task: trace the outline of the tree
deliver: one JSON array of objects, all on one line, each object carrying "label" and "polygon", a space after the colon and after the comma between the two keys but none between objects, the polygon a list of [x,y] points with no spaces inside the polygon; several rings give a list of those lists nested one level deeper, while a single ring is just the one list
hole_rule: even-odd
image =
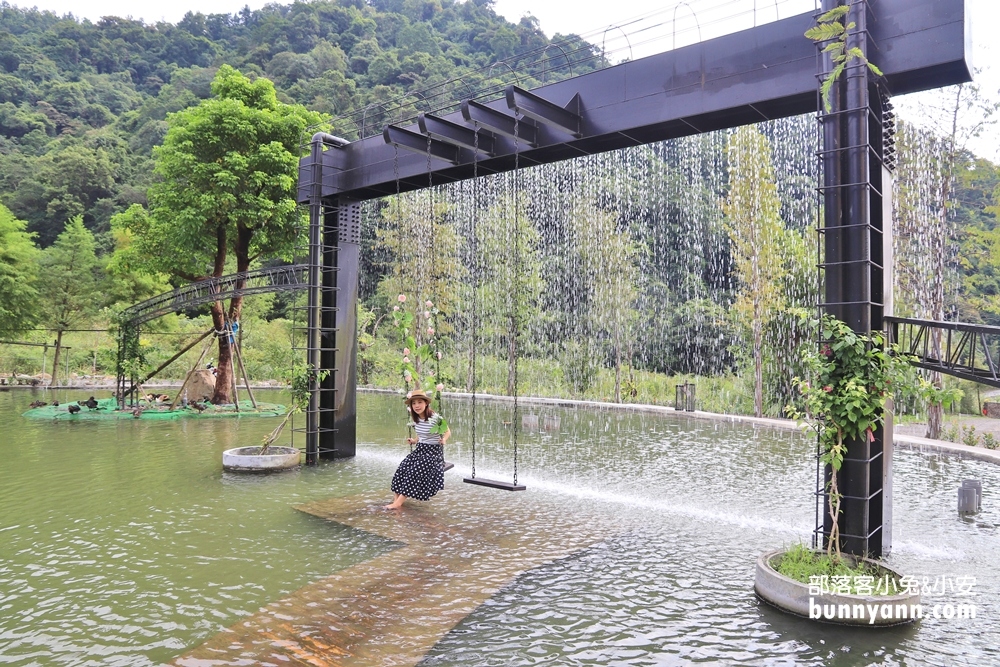
[{"label": "tree", "polygon": [[729,141],[730,175],[730,192],[724,207],[735,267],[735,276],[739,284],[737,296],[733,307],[742,326],[749,331],[754,371],[754,412],[757,417],[763,416],[763,359],[765,327],[783,304],[781,287],[785,272],[781,247],[784,231],[780,216],[780,200],[777,195],[769,143],[756,127],[746,126],[731,133]]},{"label": "tree", "polygon": [[37,275],[37,261],[38,251],[33,241],[33,235],[26,231],[27,223],[14,217],[10,210],[0,204],[0,335],[7,336],[30,327],[37,318],[38,312],[37,292],[35,286]]},{"label": "tree", "polygon": [[539,250],[540,236],[527,213],[527,199],[524,195],[506,194],[487,210],[481,223],[477,226],[478,274],[474,279],[483,315],[483,334],[497,336],[507,353],[506,394],[513,395],[516,390],[516,363],[522,347],[521,337],[526,326],[539,315],[539,297],[544,288]]},{"label": "tree", "polygon": [[[948,282],[957,282],[955,263],[954,193],[959,165],[967,155],[965,145],[997,121],[993,117],[1000,105],[985,100],[976,85],[963,84],[942,90],[938,104],[929,104],[926,114],[937,126],[946,128],[944,135],[932,130],[918,130],[903,123],[900,134],[900,151],[903,161],[898,170],[896,225],[899,231],[899,294],[908,298],[915,315],[920,318],[940,321],[945,320],[949,305],[946,296]],[[939,438],[943,424],[943,380],[940,372],[932,371],[929,375],[936,392],[929,392],[927,438]],[[939,359],[942,352],[941,330],[932,331],[930,354]]]},{"label": "tree", "polygon": [[612,341],[615,369],[615,402],[621,402],[621,373],[623,348],[631,349],[635,323],[638,316],[634,305],[638,295],[638,268],[636,262],[640,250],[627,230],[618,230],[617,213],[600,209],[591,201],[581,200],[576,203],[571,218],[576,245],[590,290],[589,313],[593,330],[607,334]]},{"label": "tree", "polygon": [[50,385],[56,386],[63,336],[65,331],[85,322],[97,312],[101,301],[101,296],[97,288],[100,269],[100,264],[95,252],[95,243],[93,235],[83,224],[82,216],[76,216],[67,222],[63,231],[52,245],[43,252],[40,263],[40,286],[45,320],[57,333]]},{"label": "tree", "polygon": [[[302,107],[278,102],[272,82],[262,78],[252,81],[227,64],[221,67],[212,84],[212,99],[167,116],[169,128],[162,147],[155,149],[156,173],[162,180],[150,187],[148,211],[136,205],[113,219],[113,226],[131,233],[133,242],[118,261],[124,269],[132,265],[150,272],[163,272],[192,282],[224,275],[227,270],[246,272],[258,258],[291,257],[301,220],[295,199],[300,135],[307,125],[320,122],[321,116]],[[218,374],[213,403],[231,403],[232,361],[228,336],[218,338]],[[214,327],[221,332],[229,322],[239,321],[243,297],[232,298],[227,311],[220,300],[211,305]]]}]

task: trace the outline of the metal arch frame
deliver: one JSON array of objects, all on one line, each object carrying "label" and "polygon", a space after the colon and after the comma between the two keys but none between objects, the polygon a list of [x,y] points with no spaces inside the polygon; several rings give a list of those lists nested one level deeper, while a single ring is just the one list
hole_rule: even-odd
[{"label": "metal arch frame", "polygon": [[308,288],[308,263],[277,267],[273,267],[209,278],[153,297],[130,307],[121,312],[118,328],[118,346],[116,363],[117,393],[120,408],[124,408],[126,397],[133,394],[132,388],[138,381],[132,371],[125,368],[126,359],[138,342],[141,325],[168,314],[213,302],[252,294],[303,291]]},{"label": "metal arch frame", "polygon": [[[475,155],[471,147],[461,147],[454,159],[433,159],[431,168],[435,185],[455,181],[525,167],[736,126],[817,111],[815,48],[802,34],[815,23],[812,14],[799,14],[735,33],[601,69],[527,91],[557,107],[570,109],[580,116],[579,137],[554,123],[531,123],[537,130],[537,140],[530,145],[516,143],[505,136],[497,138],[494,156]],[[879,46],[877,58],[886,88],[893,96],[971,80],[971,67],[965,47],[969,29],[963,0],[880,0],[870,8],[874,18],[869,23],[870,42]],[[382,136],[374,134],[320,154],[323,177],[320,196],[327,199],[343,197],[359,202],[396,193],[397,171],[400,192],[426,187],[428,169],[425,146],[419,155],[401,152],[398,161]],[[506,96],[489,100],[459,100],[438,108],[459,108],[462,102],[474,102],[514,121]],[[298,202],[309,203],[312,181],[306,174],[313,158],[303,157]],[[459,111],[439,114],[431,110],[438,118],[475,129],[475,124]],[[417,122],[393,126],[421,134]]]}]

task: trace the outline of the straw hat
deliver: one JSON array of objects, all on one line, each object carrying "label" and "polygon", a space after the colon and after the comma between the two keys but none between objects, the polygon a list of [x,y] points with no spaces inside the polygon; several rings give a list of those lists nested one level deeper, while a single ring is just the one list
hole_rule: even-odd
[{"label": "straw hat", "polygon": [[429,406],[432,402],[432,398],[427,393],[422,390],[417,389],[407,393],[405,399],[406,406],[409,407],[414,399],[422,399],[426,401]]}]

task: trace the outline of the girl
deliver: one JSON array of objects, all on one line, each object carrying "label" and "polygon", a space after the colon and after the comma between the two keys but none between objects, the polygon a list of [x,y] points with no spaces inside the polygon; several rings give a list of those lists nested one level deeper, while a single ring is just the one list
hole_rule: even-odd
[{"label": "girl", "polygon": [[405,401],[417,438],[407,438],[407,443],[417,446],[400,464],[392,480],[391,488],[395,495],[394,500],[391,504],[384,506],[385,509],[400,509],[407,498],[414,498],[425,501],[444,488],[443,471],[444,462],[443,447],[452,434],[446,424],[444,434],[431,432],[442,422],[442,417],[431,409],[429,396],[423,390],[415,390],[407,394]]}]

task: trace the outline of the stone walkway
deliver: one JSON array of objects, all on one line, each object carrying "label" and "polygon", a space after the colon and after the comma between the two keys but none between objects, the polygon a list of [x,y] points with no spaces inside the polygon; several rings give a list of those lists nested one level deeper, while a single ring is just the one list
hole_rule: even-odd
[{"label": "stone walkway", "polygon": [[[463,484],[449,478],[449,488],[427,503],[414,503],[397,512],[381,510],[381,504],[388,500],[384,492],[311,502],[296,509],[399,542],[399,548],[313,583],[272,604],[170,663],[182,667],[205,667],[225,665],[408,666],[417,664],[436,642],[476,608],[525,571],[573,554],[615,534],[614,525],[597,525],[590,516],[586,526],[559,507],[543,508],[528,496]],[[493,501],[485,515],[484,493]]]}]

